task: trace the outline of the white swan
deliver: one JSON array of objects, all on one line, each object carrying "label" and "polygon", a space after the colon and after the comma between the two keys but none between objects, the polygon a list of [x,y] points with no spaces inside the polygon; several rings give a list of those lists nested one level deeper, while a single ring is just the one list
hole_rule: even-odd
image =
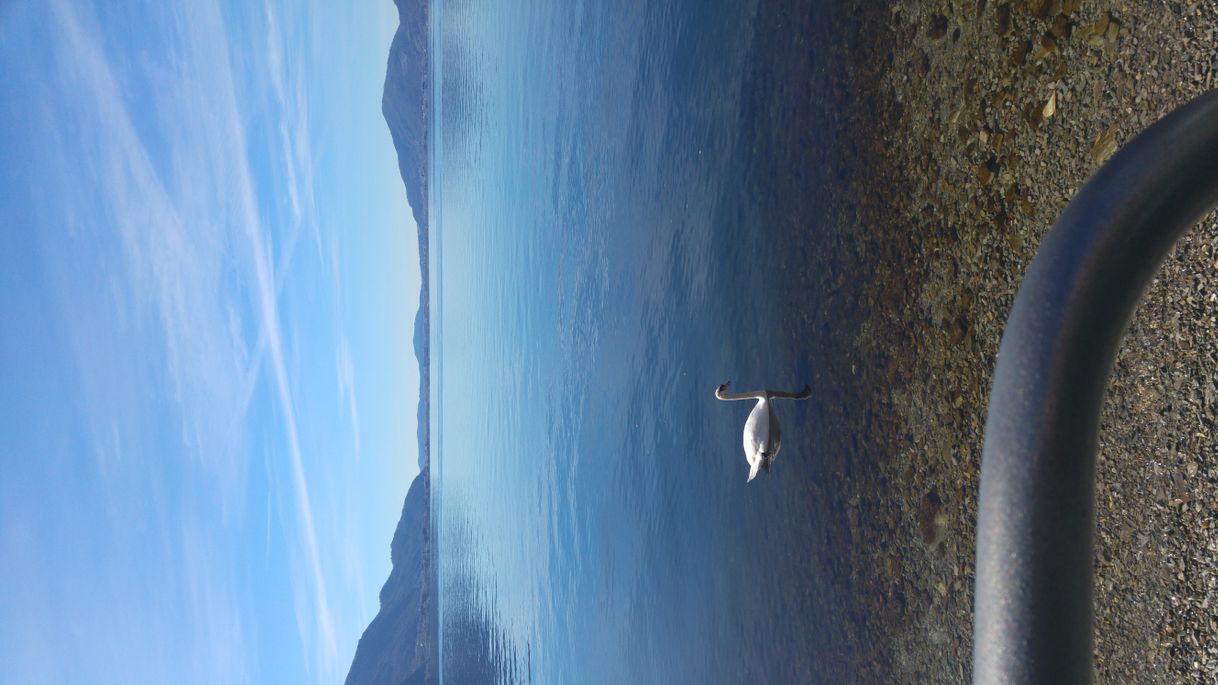
[{"label": "white swan", "polygon": [[811,387],[806,385],[800,393],[793,393],[768,390],[740,393],[726,393],[730,381],[719,386],[715,393],[717,399],[726,401],[756,399],[757,403],[751,411],[744,427],[743,438],[743,447],[750,469],[747,480],[752,482],[761,468],[768,472],[781,447],[781,431],[776,413],[772,410],[770,401],[777,399],[800,400],[807,399],[811,394]]}]

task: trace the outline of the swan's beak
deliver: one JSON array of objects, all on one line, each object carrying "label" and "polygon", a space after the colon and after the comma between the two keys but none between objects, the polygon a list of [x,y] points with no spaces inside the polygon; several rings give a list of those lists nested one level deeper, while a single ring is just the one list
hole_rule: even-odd
[{"label": "swan's beak", "polygon": [[760,469],[762,461],[758,460],[751,465],[747,481],[745,482],[751,482],[757,475]]}]

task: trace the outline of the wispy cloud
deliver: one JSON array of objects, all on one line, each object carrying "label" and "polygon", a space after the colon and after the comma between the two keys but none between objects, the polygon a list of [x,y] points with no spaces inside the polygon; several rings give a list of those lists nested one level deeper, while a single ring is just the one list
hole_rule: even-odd
[{"label": "wispy cloud", "polygon": [[345,335],[341,337],[336,355],[337,381],[340,401],[344,403],[348,412],[353,436],[355,457],[358,462],[361,447],[359,418],[355,388],[354,367],[347,339]]},{"label": "wispy cloud", "polygon": [[245,224],[254,262],[258,302],[262,328],[267,337],[267,346],[270,357],[272,378],[285,424],[293,493],[299,519],[300,537],[303,545],[311,582],[315,628],[314,643],[320,658],[320,670],[329,677],[335,673],[337,654],[337,643],[321,566],[316,531],[305,474],[294,402],[284,359],[282,334],[280,328],[271,270],[262,238],[255,224]]},{"label": "wispy cloud", "polygon": [[278,127],[283,168],[286,175],[285,185],[288,193],[294,230],[298,230],[307,221],[319,256],[321,251],[320,227],[317,222],[309,220],[315,207],[313,162],[311,154],[309,117],[302,72],[299,62],[295,63],[290,74],[285,60],[284,37],[274,5],[268,0],[262,4],[267,24],[265,47],[268,74],[272,93],[282,115]]},{"label": "wispy cloud", "polygon": [[[106,50],[101,28],[89,9],[67,0],[56,0],[51,9],[63,33],[58,89],[76,94],[78,110],[62,116],[82,118],[91,129],[78,153],[87,182],[98,185],[109,223],[117,228],[125,272],[126,296],[158,325],[171,397],[181,421],[182,441],[209,482],[199,484],[221,498],[221,513],[242,508],[249,468],[242,442],[251,398],[262,378],[268,381],[281,419],[290,502],[301,561],[296,612],[303,646],[315,659],[319,679],[337,680],[337,642],[319,546],[278,296],[302,225],[310,223],[313,178],[308,126],[299,79],[284,67],[281,37],[268,5],[271,84],[282,113],[280,139],[287,205],[293,222],[276,255],[256,192],[245,128],[249,116],[241,109],[224,19],[217,7],[197,2],[177,6],[174,54],[159,56],[155,64],[142,65],[155,90],[153,111],[135,109],[124,75],[141,65],[119,64]],[[191,518],[181,554],[199,630],[196,647],[210,649],[215,682],[243,682],[250,678],[242,669],[251,634],[241,630],[240,609],[232,605],[234,579],[215,567],[215,539],[202,532],[215,523]],[[75,340],[82,360],[91,360],[86,330]],[[353,422],[357,421],[353,390],[349,404]]]},{"label": "wispy cloud", "polygon": [[[63,54],[60,64],[64,87],[78,94],[80,110],[98,125],[78,152],[87,182],[100,184],[109,221],[118,231],[125,263],[125,288],[136,308],[150,308],[160,325],[173,401],[182,408],[182,437],[212,476],[224,483],[227,492],[239,492],[244,468],[236,459],[237,450],[229,437],[240,419],[237,389],[229,380],[239,376],[246,348],[243,334],[222,296],[235,294],[233,284],[225,281],[229,258],[224,236],[211,222],[214,217],[209,208],[220,189],[213,186],[222,170],[210,168],[216,160],[182,156],[184,145],[170,145],[172,173],[168,179],[159,174],[122,95],[123,86],[102,47],[95,22],[70,2],[57,2],[52,6],[71,54]],[[201,133],[213,141],[224,136],[208,124]],[[80,336],[75,342],[88,346],[88,337]]]}]

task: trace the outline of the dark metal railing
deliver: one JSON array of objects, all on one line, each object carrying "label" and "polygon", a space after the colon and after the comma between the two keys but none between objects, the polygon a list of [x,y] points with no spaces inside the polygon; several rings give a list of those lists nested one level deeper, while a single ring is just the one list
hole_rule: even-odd
[{"label": "dark metal railing", "polygon": [[977,539],[973,673],[974,683],[1092,683],[1094,511],[1094,466],[1101,403],[1118,346],[1133,311],[1151,277],[1177,238],[1218,203],[1218,92],[1210,92],[1169,114],[1120,149],[1083,187],[1046,238],[1026,274],[1004,331],[990,399],[982,460]]}]

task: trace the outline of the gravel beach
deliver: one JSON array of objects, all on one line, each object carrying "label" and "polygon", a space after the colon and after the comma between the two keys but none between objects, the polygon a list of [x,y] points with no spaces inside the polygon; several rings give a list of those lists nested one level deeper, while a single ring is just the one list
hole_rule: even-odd
[{"label": "gravel beach", "polygon": [[[789,119],[774,125],[811,131],[779,144],[758,133],[757,151],[793,171],[790,179],[774,179],[771,197],[798,195],[801,184],[820,187],[824,198],[775,202],[769,217],[825,246],[815,254],[781,255],[792,300],[804,291],[826,294],[811,312],[792,307],[791,345],[814,338],[832,364],[818,371],[815,386],[832,399],[818,407],[827,425],[848,428],[825,447],[824,483],[808,495],[842,503],[812,546],[824,551],[823,574],[846,627],[826,640],[843,677],[858,682],[959,682],[970,678],[973,562],[978,480],[988,391],[1004,323],[1025,269],[1048,230],[1083,183],[1117,148],[1167,112],[1218,84],[1218,2],[1089,2],[1074,0],[908,2],[836,10],[831,37],[815,38],[825,10],[811,6],[762,6],[757,35],[780,36],[752,82],[756,98],[785,99]],[[1096,658],[1098,682],[1218,682],[1218,314],[1218,219],[1211,215],[1176,246],[1140,305],[1119,354],[1103,413],[1098,456]]]}]

